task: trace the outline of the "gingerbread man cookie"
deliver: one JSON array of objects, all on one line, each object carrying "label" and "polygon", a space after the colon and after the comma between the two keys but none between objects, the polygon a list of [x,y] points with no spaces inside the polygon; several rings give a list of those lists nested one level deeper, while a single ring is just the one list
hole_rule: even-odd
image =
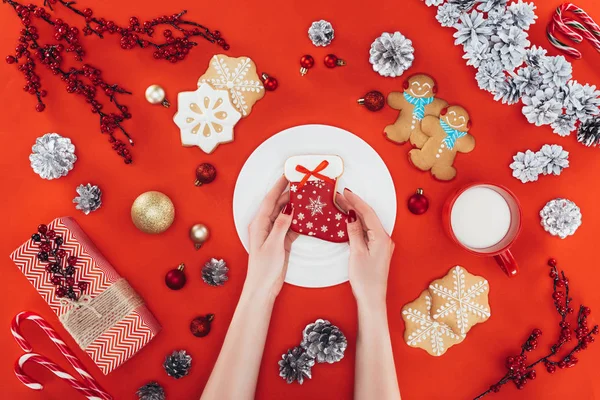
[{"label": "gingerbread man cookie", "polygon": [[432,314],[433,320],[446,324],[456,333],[465,336],[473,325],[486,321],[491,315],[488,299],[489,287],[487,280],[482,277],[473,275],[460,266],[454,266],[446,276],[431,283],[429,287],[429,291],[432,297]]},{"label": "gingerbread man cookie", "polygon": [[405,323],[405,330],[404,337],[405,341],[409,346],[421,348],[434,356],[441,356],[452,346],[461,342],[465,338],[456,333],[445,323],[436,321],[431,317],[432,299],[430,292],[425,289],[417,299],[412,302],[405,305],[402,310],[402,316]]},{"label": "gingerbread man cookie", "polygon": [[294,216],[291,227],[293,231],[301,234],[318,238],[326,241],[339,243],[348,241],[347,226],[347,214],[338,207],[335,202],[337,181],[343,173],[344,167],[341,157],[334,155],[302,155],[288,158],[284,165],[285,176],[290,183],[290,202],[294,208]]},{"label": "gingerbread man cookie", "polygon": [[442,110],[440,118],[432,116],[425,116],[421,123],[421,131],[427,138],[421,149],[414,149],[409,152],[409,158],[416,167],[423,171],[429,171],[438,180],[447,181],[453,179],[456,175],[456,169],[452,166],[457,153],[470,153],[475,147],[475,139],[472,135],[468,134],[471,124],[467,111],[459,106],[451,106]]},{"label": "gingerbread man cookie", "polygon": [[410,77],[404,82],[404,92],[393,92],[388,95],[387,102],[391,107],[400,111],[400,113],[395,123],[387,126],[384,130],[386,137],[390,140],[397,143],[402,144],[409,140],[416,147],[421,148],[427,139],[420,131],[421,120],[427,115],[438,116],[447,105],[445,101],[435,97],[436,90],[436,85],[434,79],[427,75],[423,74],[418,74]]},{"label": "gingerbread man cookie", "polygon": [[233,58],[220,54],[212,57],[207,70],[198,80],[198,86],[204,83],[210,84],[213,88],[228,91],[232,103],[241,114],[245,118],[251,111],[254,104],[264,96],[265,92],[264,87],[256,71],[256,66],[250,58],[246,57]]}]

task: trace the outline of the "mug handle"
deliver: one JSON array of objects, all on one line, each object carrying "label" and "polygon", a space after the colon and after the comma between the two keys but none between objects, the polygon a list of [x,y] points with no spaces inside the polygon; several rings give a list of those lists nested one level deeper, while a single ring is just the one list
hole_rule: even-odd
[{"label": "mug handle", "polygon": [[493,257],[498,264],[509,277],[515,276],[518,272],[518,265],[512,254],[509,249]]}]

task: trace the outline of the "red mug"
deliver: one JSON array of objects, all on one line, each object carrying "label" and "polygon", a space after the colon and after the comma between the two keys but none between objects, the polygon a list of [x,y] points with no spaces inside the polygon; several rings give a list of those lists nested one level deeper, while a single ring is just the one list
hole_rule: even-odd
[{"label": "red mug", "polygon": [[521,207],[517,198],[510,190],[503,186],[487,183],[473,183],[455,192],[446,202],[443,209],[443,221],[446,232],[457,244],[472,254],[483,256],[492,256],[508,276],[515,276],[518,272],[518,265],[509,249],[520,235],[522,215]]}]

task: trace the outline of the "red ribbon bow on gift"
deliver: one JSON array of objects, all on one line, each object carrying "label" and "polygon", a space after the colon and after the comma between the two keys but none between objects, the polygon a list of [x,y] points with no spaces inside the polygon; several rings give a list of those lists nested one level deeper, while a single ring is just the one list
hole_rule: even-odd
[{"label": "red ribbon bow on gift", "polygon": [[334,179],[319,173],[328,167],[329,163],[327,160],[323,160],[314,170],[310,170],[302,165],[297,165],[295,169],[299,172],[305,174],[301,181],[299,182],[298,187],[299,188],[303,187],[307,182],[310,178],[312,176],[332,184],[335,183]]}]

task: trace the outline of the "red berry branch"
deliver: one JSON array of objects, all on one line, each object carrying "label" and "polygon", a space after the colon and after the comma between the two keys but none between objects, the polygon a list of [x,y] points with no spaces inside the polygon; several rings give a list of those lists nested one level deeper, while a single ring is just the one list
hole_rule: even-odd
[{"label": "red berry branch", "polygon": [[[542,333],[540,329],[535,328],[521,348],[520,354],[508,357],[506,361],[507,372],[502,379],[489,387],[489,389],[477,396],[475,400],[479,399],[491,393],[496,393],[500,391],[502,386],[512,381],[518,389],[523,389],[528,381],[536,379],[536,370],[533,368],[542,363],[549,374],[553,374],[557,369],[571,368],[577,364],[578,359],[575,355],[588,347],[594,340],[599,331],[598,324],[591,329],[587,325],[587,319],[591,312],[590,308],[581,305],[577,315],[577,325],[573,330],[570,323],[566,320],[568,315],[575,311],[570,304],[573,300],[569,295],[569,283],[564,271],[557,271],[556,260],[550,259],[547,264],[551,267],[549,276],[553,279],[553,292],[552,296],[555,308],[561,318],[559,324],[561,329],[557,342],[552,345],[548,354],[527,365],[527,353],[536,349],[538,345],[538,340]],[[567,343],[572,340],[572,333],[574,333],[578,343],[564,355],[558,355],[559,350]]]},{"label": "red berry branch", "polygon": [[[91,107],[91,111],[99,116],[101,133],[109,135],[109,141],[116,152],[129,165],[132,161],[132,156],[125,142],[115,137],[115,132],[120,131],[132,147],[134,143],[122,124],[127,119],[131,118],[128,107],[118,102],[118,95],[131,93],[116,84],[107,83],[103,78],[99,69],[88,64],[67,68],[64,64],[66,53],[73,53],[75,61],[82,62],[85,54],[80,42],[80,28],[71,26],[59,18],[53,18],[45,8],[32,4],[24,5],[15,0],[1,0],[13,8],[23,25],[14,54],[6,57],[7,64],[15,64],[23,74],[26,82],[24,90],[37,98],[36,110],[41,113],[47,107],[43,100],[47,93],[42,87],[41,81],[36,69],[37,63],[42,64],[65,82],[67,92],[81,95]],[[44,4],[52,10],[52,4],[60,4],[85,20],[84,35],[94,34],[103,39],[103,33],[117,34],[121,36],[120,44],[123,49],[154,47],[154,58],[176,62],[184,59],[192,47],[197,45],[190,37],[201,37],[228,50],[229,46],[217,31],[211,31],[202,25],[182,18],[186,11],[170,16],[164,16],[142,23],[135,17],[130,18],[128,27],[121,27],[113,21],[95,17],[93,11],[88,8],[81,10],[75,7],[75,2],[62,0],[45,0]],[[54,43],[41,44],[39,32],[33,21],[42,21],[54,27]],[[176,37],[170,29],[163,30],[164,43],[155,42],[151,39],[155,29],[158,25],[165,25],[179,32],[180,36]],[[104,107],[97,93],[103,93],[118,111],[112,112],[103,111]]]}]

